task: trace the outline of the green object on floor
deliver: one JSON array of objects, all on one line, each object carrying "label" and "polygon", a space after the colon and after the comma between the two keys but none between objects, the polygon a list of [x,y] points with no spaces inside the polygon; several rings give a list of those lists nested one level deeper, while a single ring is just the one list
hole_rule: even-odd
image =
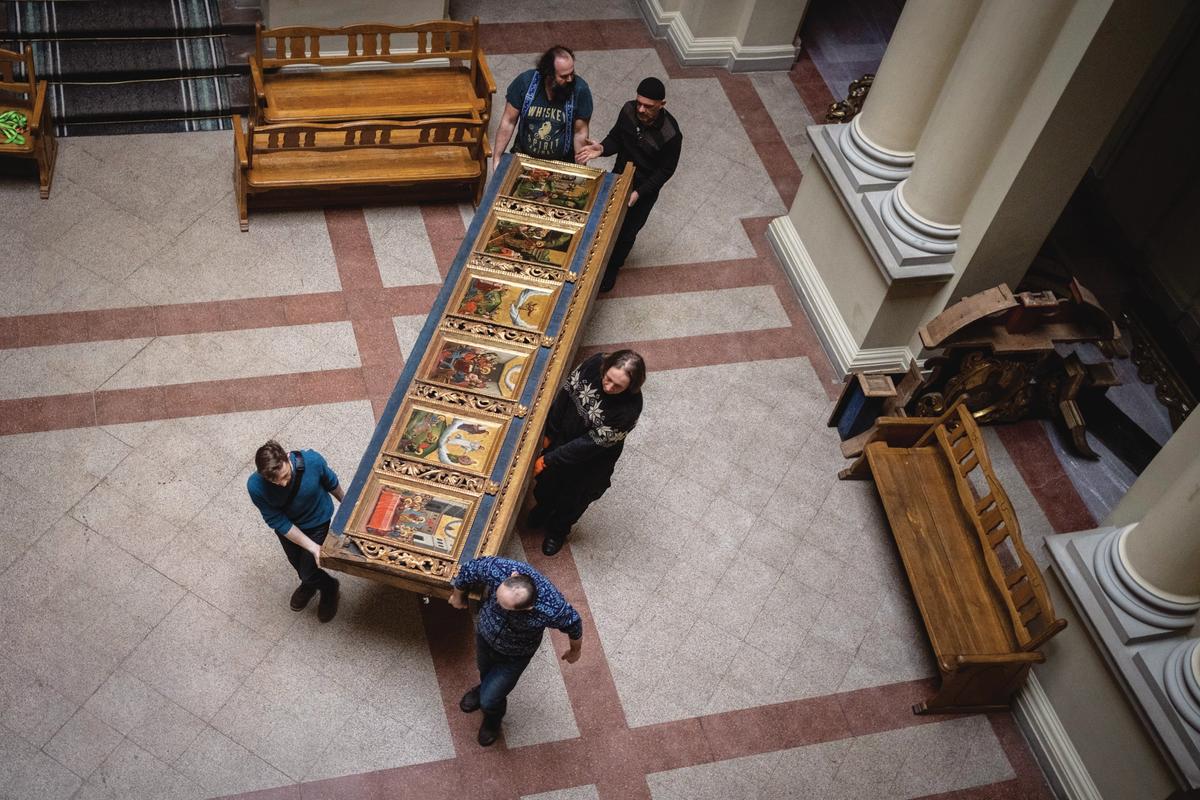
[{"label": "green object on floor", "polygon": [[27,117],[14,109],[0,113],[0,132],[3,136],[5,144],[25,145],[25,138],[23,133],[27,131]]}]

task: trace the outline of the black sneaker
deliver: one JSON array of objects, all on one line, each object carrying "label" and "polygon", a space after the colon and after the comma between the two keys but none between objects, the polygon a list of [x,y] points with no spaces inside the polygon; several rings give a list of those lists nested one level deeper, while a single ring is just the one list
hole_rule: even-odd
[{"label": "black sneaker", "polygon": [[460,710],[466,713],[472,713],[480,708],[480,686],[476,686],[465,693],[460,700],[459,704]]},{"label": "black sneaker", "polygon": [[542,553],[547,556],[552,556],[558,553],[564,545],[564,539],[556,537],[548,534],[544,539],[542,545]]},{"label": "black sneaker", "polygon": [[326,590],[322,590],[318,606],[318,620],[323,623],[331,621],[336,614],[338,605],[339,585],[337,579],[333,579],[333,589]]},{"label": "black sneaker", "polygon": [[303,610],[308,604],[317,591],[315,588],[301,584],[293,593],[290,599],[290,606],[292,610],[298,612]]},{"label": "black sneaker", "polygon": [[485,717],[478,731],[477,740],[480,745],[487,748],[496,742],[500,732],[499,722],[494,725],[489,724],[489,720]]}]

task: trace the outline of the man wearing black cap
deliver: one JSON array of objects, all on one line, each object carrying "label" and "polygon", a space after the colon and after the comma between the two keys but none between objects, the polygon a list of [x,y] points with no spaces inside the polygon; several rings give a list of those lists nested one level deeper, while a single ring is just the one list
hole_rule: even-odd
[{"label": "man wearing black cap", "polygon": [[600,291],[609,291],[614,287],[618,272],[633,246],[639,232],[646,222],[662,187],[672,176],[677,166],[681,150],[682,135],[675,119],[665,108],[665,87],[661,80],[648,76],[638,85],[635,99],[624,104],[612,129],[600,143],[590,140],[577,151],[576,161],[582,164],[601,156],[617,155],[614,171],[621,172],[630,160],[635,165],[634,186],[629,201],[629,207],[600,286]]}]

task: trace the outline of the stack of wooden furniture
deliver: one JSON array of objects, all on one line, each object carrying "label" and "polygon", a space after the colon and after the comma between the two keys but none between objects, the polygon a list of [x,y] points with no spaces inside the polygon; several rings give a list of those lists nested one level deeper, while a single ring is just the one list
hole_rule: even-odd
[{"label": "stack of wooden furniture", "polygon": [[[11,157],[35,160],[38,168],[41,199],[48,199],[52,183],[57,151],[47,96],[47,82],[36,78],[32,49],[26,46],[21,53],[0,49],[0,114],[13,111],[25,118],[26,127],[9,141],[7,136],[0,135],[0,157]],[[23,65],[23,77],[18,66]]]},{"label": "stack of wooden furniture", "polygon": [[244,132],[241,118],[234,117],[236,158],[235,181],[241,229],[247,230],[249,196],[286,189],[290,203],[324,204],[328,197],[312,190],[360,188],[462,185],[477,206],[486,182],[489,151],[487,132],[495,83],[479,43],[478,18],[466,23],[439,20],[404,26],[366,24],[332,28],[303,27],[257,28],[255,53],[250,57],[252,111]]},{"label": "stack of wooden furniture", "polygon": [[850,478],[874,478],[942,676],[941,688],[932,699],[914,706],[914,713],[980,712],[1006,709],[1033,664],[1045,661],[1038,649],[1067,624],[1055,615],[1039,569],[1024,545],[1012,506],[994,473],[982,438],[972,415],[961,400],[937,418],[881,417],[861,457],[842,476]]}]

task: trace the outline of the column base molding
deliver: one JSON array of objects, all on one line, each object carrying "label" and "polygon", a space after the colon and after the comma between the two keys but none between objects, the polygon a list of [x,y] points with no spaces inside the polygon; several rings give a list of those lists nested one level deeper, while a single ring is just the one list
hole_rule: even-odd
[{"label": "column base molding", "polygon": [[855,340],[790,218],[784,215],[775,219],[768,225],[767,238],[801,301],[837,373],[843,377],[855,369],[877,372],[905,372],[917,358],[908,347],[862,348]]},{"label": "column base molding", "polygon": [[683,66],[721,66],[732,72],[761,71],[786,71],[791,69],[798,56],[798,48],[792,45],[762,46],[743,45],[737,37],[695,37],[680,11],[665,11],[657,0],[638,0],[639,10],[655,38],[666,38]]},{"label": "column base molding", "polygon": [[1030,742],[1044,770],[1066,800],[1104,800],[1035,673],[1031,671],[1024,686],[1015,696],[1014,714]]},{"label": "column base molding", "polygon": [[[1131,618],[1112,601],[1096,573],[1096,553],[1110,545],[1109,538],[1119,529],[1109,527],[1100,529],[1047,537],[1046,544],[1054,567],[1068,596],[1115,677],[1178,781],[1187,788],[1200,788],[1200,729],[1193,726],[1178,707],[1180,659],[1185,645],[1196,640],[1187,638],[1187,631],[1161,631],[1151,639],[1148,626]],[[1193,693],[1197,688],[1194,682],[1186,690]],[[1139,625],[1147,629],[1139,636]]]},{"label": "column base molding", "polygon": [[865,172],[848,159],[843,149],[842,138],[849,133],[844,125],[815,125],[808,127],[807,132],[813,144],[814,160],[828,177],[838,196],[862,237],[885,281],[890,285],[895,282],[945,282],[955,275],[952,263],[953,252],[936,253],[914,246],[912,242],[896,235],[885,221],[892,191],[898,184]]}]

